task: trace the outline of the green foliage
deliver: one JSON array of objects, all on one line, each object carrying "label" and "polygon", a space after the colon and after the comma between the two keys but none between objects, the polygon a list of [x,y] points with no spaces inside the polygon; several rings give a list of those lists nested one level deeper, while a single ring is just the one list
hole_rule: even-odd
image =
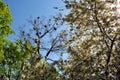
[{"label": "green foliage", "polygon": [[0,1],[0,36],[6,36],[11,33],[13,32],[10,26],[10,25],[12,21],[12,16],[9,9],[8,5],[7,5],[2,1]]},{"label": "green foliage", "polygon": [[9,7],[1,0],[0,3],[0,64],[4,56],[4,53],[3,48],[8,41],[8,40],[7,36],[12,33],[13,33],[12,29],[11,29],[10,25],[12,21],[12,16],[10,12]]},{"label": "green foliage", "polygon": [[10,78],[11,75],[11,78],[14,77],[15,72],[20,69],[20,65],[22,60],[22,56],[24,55],[19,54],[22,52],[19,50],[19,46],[9,40],[8,37],[9,34],[14,33],[11,28],[12,16],[9,9],[8,5],[7,5],[1,0],[0,1],[0,77],[6,77]]}]

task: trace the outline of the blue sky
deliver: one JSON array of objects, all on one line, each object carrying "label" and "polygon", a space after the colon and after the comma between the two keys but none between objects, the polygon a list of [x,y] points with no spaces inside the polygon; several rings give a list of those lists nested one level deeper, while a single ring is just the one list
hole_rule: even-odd
[{"label": "blue sky", "polygon": [[60,0],[2,0],[5,2],[10,6],[10,9],[13,17],[13,21],[12,25],[13,31],[14,29],[17,33],[19,27],[25,25],[23,24],[28,24],[27,19],[29,19],[31,17],[36,18],[38,16],[42,16],[49,17],[53,15],[57,14],[57,10],[56,10],[52,7],[64,7],[64,5],[62,1]]}]

